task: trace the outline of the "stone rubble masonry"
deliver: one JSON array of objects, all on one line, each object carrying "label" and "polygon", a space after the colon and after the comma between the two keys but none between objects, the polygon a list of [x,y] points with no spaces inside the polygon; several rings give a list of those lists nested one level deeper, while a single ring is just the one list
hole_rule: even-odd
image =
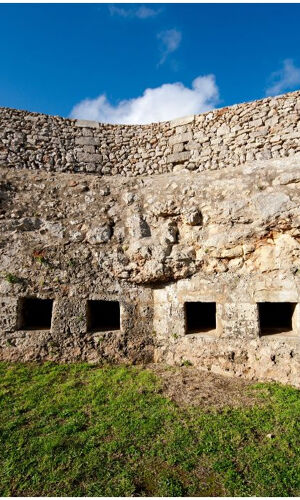
[{"label": "stone rubble masonry", "polygon": [[68,119],[6,108],[0,108],[0,161],[8,167],[19,169],[26,168],[57,172],[79,172],[112,175],[135,176],[167,173],[183,168],[193,171],[212,170],[241,165],[246,161],[280,158],[293,155],[300,150],[300,127],[299,123],[300,105],[300,90],[280,96],[214,110],[200,115],[194,115],[165,122],[148,125],[113,125],[84,120]]},{"label": "stone rubble masonry", "polygon": [[[155,361],[171,364],[191,363],[205,371],[259,380],[274,380],[300,387],[300,197],[300,91],[279,97],[245,104],[149,126],[115,126],[80,120],[71,120],[6,109],[0,112],[0,359],[10,361],[107,362],[144,363]],[[27,329],[23,321],[24,298],[53,299],[51,327],[38,324]],[[215,325],[206,330],[200,323],[196,332],[188,327],[186,302],[215,303]],[[269,334],[261,331],[259,302],[288,303],[284,328],[278,323]],[[120,308],[120,327],[117,331],[110,322],[108,305],[101,309],[105,325],[101,330],[101,315],[97,316],[96,327],[92,329],[90,300],[118,301]]]}]

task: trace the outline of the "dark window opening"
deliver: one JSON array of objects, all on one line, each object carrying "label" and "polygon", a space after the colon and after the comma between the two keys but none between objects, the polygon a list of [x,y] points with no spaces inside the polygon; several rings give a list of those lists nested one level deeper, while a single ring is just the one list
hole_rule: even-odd
[{"label": "dark window opening", "polygon": [[216,329],[216,302],[185,302],[185,318],[186,332],[187,334],[194,333],[205,332]]},{"label": "dark window opening", "polygon": [[270,335],[278,333],[292,331],[292,319],[296,304],[292,303],[263,302],[258,304],[259,316],[260,327],[260,331],[261,335]]},{"label": "dark window opening", "polygon": [[120,330],[120,305],[118,301],[112,301],[90,300],[87,307],[87,327],[88,331],[101,331]]},{"label": "dark window opening", "polygon": [[51,327],[51,323],[53,303],[53,299],[26,298],[21,298],[19,306],[19,316],[18,321],[19,329],[28,330],[41,330],[45,329],[49,330]]}]

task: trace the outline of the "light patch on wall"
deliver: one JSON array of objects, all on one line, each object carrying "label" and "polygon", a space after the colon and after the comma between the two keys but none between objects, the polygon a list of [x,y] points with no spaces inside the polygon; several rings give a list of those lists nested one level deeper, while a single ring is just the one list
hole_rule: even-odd
[{"label": "light patch on wall", "polygon": [[211,74],[209,75],[200,76],[193,80],[191,88],[187,87],[182,83],[178,82],[171,84],[167,83],[155,88],[149,88],[145,90],[142,96],[131,99],[124,100],[115,105],[111,104],[104,93],[94,99],[85,99],[74,106],[70,115],[72,118],[93,120],[106,123],[119,124],[145,124],[153,122],[165,121],[173,119],[178,117],[205,112],[214,108],[218,102],[219,98],[219,92],[215,80],[215,76]]}]

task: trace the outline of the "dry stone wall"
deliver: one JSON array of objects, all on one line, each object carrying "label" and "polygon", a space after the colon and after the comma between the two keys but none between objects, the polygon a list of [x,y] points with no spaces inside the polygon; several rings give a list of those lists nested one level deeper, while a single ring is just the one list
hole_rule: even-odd
[{"label": "dry stone wall", "polygon": [[230,166],[238,166],[247,161],[287,157],[300,151],[299,137],[300,90],[279,97],[266,99],[215,110],[201,115],[191,116],[167,122],[141,126],[131,126],[111,125],[81,120],[73,120],[5,108],[0,108],[0,161],[7,166],[20,169],[25,168],[59,172],[81,172],[114,175],[132,176],[158,174],[170,172],[183,168],[197,172],[210,169],[214,170]]}]

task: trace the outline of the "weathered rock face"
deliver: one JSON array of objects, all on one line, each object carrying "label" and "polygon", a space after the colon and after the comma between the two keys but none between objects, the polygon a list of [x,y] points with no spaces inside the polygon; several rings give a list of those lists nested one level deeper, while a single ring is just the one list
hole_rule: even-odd
[{"label": "weathered rock face", "polygon": [[[24,142],[13,158],[9,153],[2,162],[0,186],[0,304],[0,357],[9,360],[113,360],[119,362],[146,362],[153,359],[173,363],[188,361],[207,370],[250,378],[278,380],[299,386],[300,290],[300,216],[299,199],[300,165],[299,142],[295,141],[295,147],[284,154],[284,158],[231,162],[229,155],[222,169],[211,162],[209,170],[201,171],[205,162],[195,163],[196,171],[181,167],[160,175],[136,176],[137,170],[120,170],[118,161],[115,167],[120,175],[74,173],[77,167],[70,164],[65,173],[49,172],[45,163],[26,164]],[[280,98],[244,105],[245,112],[252,108],[255,134],[261,126],[254,110],[278,101],[271,109],[289,110],[277,121],[283,128],[291,116],[293,130],[299,130],[298,92]],[[208,114],[181,120],[171,142],[175,146],[190,135],[189,124],[202,123]],[[77,126],[85,134],[81,139],[95,137],[102,126]],[[224,122],[214,133],[215,139],[231,136]],[[106,126],[115,141],[127,127]],[[233,115],[240,106],[214,112],[214,116]],[[13,137],[16,132],[9,121],[8,127],[0,132],[3,137]],[[45,312],[45,302],[29,302],[29,298],[51,299],[49,313]],[[70,120],[42,117],[50,121],[69,124]],[[23,112],[3,110],[14,118],[19,112],[25,121]],[[260,135],[264,148],[271,137]],[[70,144],[81,138],[70,133]],[[57,127],[57,142],[65,140]],[[54,163],[51,168],[58,170],[62,164]],[[281,147],[289,139],[280,138]],[[48,324],[43,322],[43,316],[48,314]],[[42,146],[36,155],[45,153]],[[119,154],[120,144],[114,153]]]}]

